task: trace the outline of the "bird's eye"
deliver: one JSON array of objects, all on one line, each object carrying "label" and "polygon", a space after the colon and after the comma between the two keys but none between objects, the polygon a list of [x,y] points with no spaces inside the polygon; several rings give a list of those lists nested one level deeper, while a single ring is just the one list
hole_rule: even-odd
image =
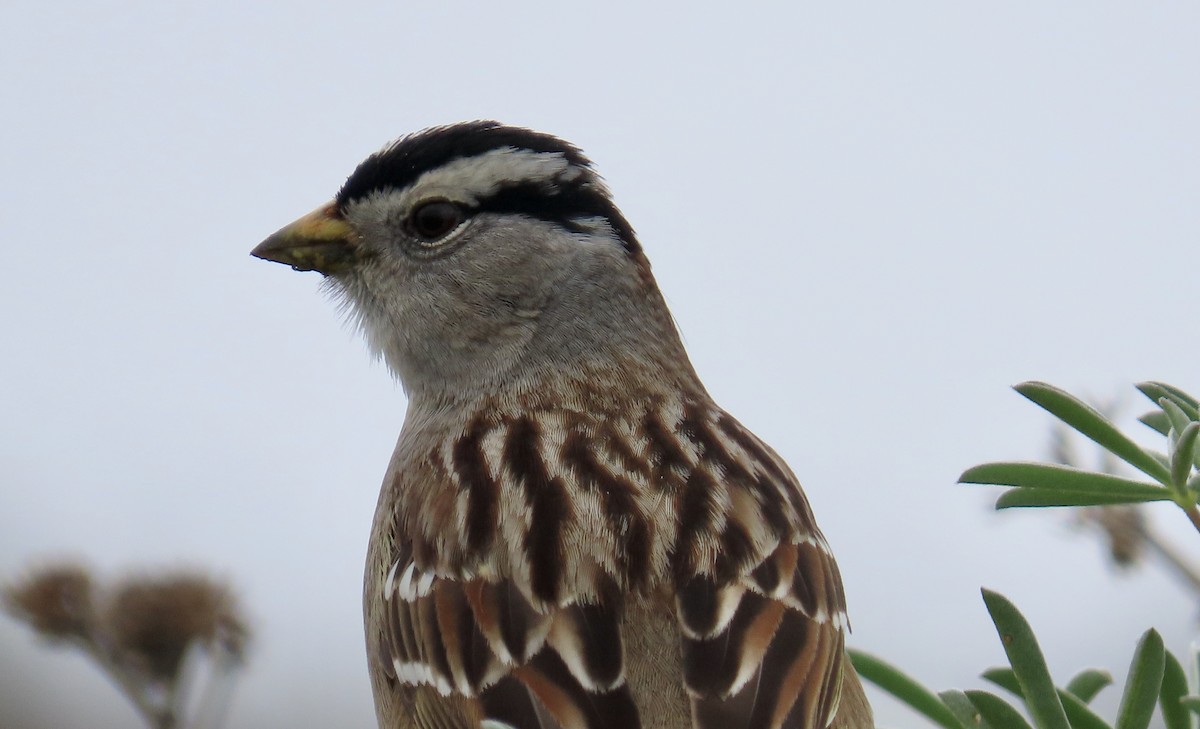
[{"label": "bird's eye", "polygon": [[445,200],[435,200],[420,204],[410,215],[410,223],[412,231],[421,238],[430,241],[437,239],[451,232],[461,224],[465,218],[464,212],[460,206]]}]

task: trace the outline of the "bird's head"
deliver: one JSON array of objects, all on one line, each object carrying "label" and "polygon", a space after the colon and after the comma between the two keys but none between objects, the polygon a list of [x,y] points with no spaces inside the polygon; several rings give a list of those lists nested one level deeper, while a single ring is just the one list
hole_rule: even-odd
[{"label": "bird's head", "polygon": [[252,251],[257,257],[324,274],[330,288],[348,303],[373,350],[381,354],[411,394],[492,391],[502,387],[531,389],[555,373],[618,367],[632,371],[691,371],[636,237],[589,161],[576,147],[553,136],[493,122],[470,122],[428,129],[399,139],[359,164],[332,201],[274,234]]}]

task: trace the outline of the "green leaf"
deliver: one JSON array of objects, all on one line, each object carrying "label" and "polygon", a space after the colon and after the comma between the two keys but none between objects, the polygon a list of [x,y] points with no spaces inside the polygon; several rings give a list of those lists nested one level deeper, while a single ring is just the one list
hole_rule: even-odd
[{"label": "green leaf", "polygon": [[1018,696],[1023,697],[1023,693],[1014,671],[1008,667],[995,667],[986,670],[981,675],[981,677],[1013,693]]},{"label": "green leaf", "polygon": [[[984,601],[995,625],[1004,649],[1021,688],[1031,715],[1039,729],[1069,729],[1069,723],[1032,629],[1016,607],[1009,600],[999,593],[984,589],[982,593]],[[992,721],[987,712],[972,698],[973,702],[985,717]],[[1003,722],[992,722],[1000,726],[1010,726]]]},{"label": "green leaf", "polygon": [[1020,712],[998,696],[982,690],[969,690],[964,693],[979,712],[984,721],[995,727],[1001,727],[1005,729],[1032,729]]},{"label": "green leaf", "polygon": [[1187,692],[1187,678],[1184,670],[1178,659],[1169,651],[1165,651],[1164,671],[1160,693],[1160,709],[1166,729],[1191,729],[1191,719],[1187,709],[1182,705],[1181,700]]},{"label": "green leaf", "polygon": [[[1089,709],[1086,703],[1075,695],[1062,689],[1056,689],[1066,715],[1073,729],[1113,729],[1104,720]],[[984,672],[983,677],[1023,698],[1024,696],[1014,671],[1009,668],[994,668]]]},{"label": "green leaf", "polygon": [[1067,717],[1074,729],[1112,729],[1111,725],[1090,709],[1075,694],[1064,691],[1060,688],[1058,692],[1058,700],[1062,700],[1062,709],[1067,712]]},{"label": "green leaf", "polygon": [[[1200,648],[1194,645],[1190,647],[1189,654],[1190,664],[1186,670],[1189,676],[1200,674]],[[1197,672],[1197,674],[1193,674],[1193,670]]]},{"label": "green leaf", "polygon": [[1200,714],[1200,696],[1189,695],[1180,699],[1180,703],[1186,708],[1193,713]]},{"label": "green leaf", "polygon": [[[1171,426],[1167,432],[1169,460],[1167,462],[1174,478],[1185,466],[1185,462],[1177,458],[1175,454],[1182,448],[1187,448],[1186,443],[1180,443],[1188,431],[1195,423],[1184,410],[1171,400],[1165,397],[1160,399],[1160,404]],[[1193,446],[1192,455],[1192,463],[1200,468],[1200,454]]]},{"label": "green leaf", "polygon": [[1200,403],[1194,398],[1185,392],[1168,384],[1150,381],[1136,384],[1136,388],[1149,399],[1157,404],[1164,397],[1169,399],[1188,414],[1191,420],[1200,420]]},{"label": "green leaf", "polygon": [[1067,691],[1059,689],[1058,693],[1066,714],[1073,729],[1113,729],[1110,725],[1090,709],[1086,703]]},{"label": "green leaf", "polygon": [[1161,435],[1166,436],[1170,428],[1170,421],[1166,414],[1161,411],[1154,411],[1145,414],[1138,418],[1140,422],[1156,431]]},{"label": "green leaf", "polygon": [[1161,388],[1179,405],[1191,413],[1194,419],[1200,420],[1200,400],[1189,394],[1181,389],[1167,383],[1155,382],[1154,384]]},{"label": "green leaf", "polygon": [[1162,637],[1152,628],[1142,636],[1135,651],[1125,689],[1117,714],[1116,729],[1145,729],[1149,724],[1162,686],[1165,667],[1164,647]]},{"label": "green leaf", "polygon": [[1061,420],[1139,470],[1165,485],[1171,475],[1162,465],[1121,432],[1100,413],[1072,395],[1045,383],[1037,382],[1025,382],[1014,387],[1017,391]]},{"label": "green leaf", "polygon": [[1152,496],[1130,496],[1106,494],[1057,492],[1028,488],[1016,488],[1004,492],[997,500],[996,509],[1024,507],[1096,506],[1101,505],[1140,503],[1171,500],[1172,496],[1164,489],[1158,489],[1163,493]]},{"label": "green leaf", "polygon": [[946,729],[965,729],[956,717],[935,694],[895,667],[872,655],[855,649],[846,649],[851,661],[861,677],[875,684],[915,710]]},{"label": "green leaf", "polygon": [[1170,456],[1172,481],[1179,490],[1186,490],[1188,478],[1195,462],[1197,438],[1200,434],[1200,423],[1190,422],[1180,433],[1174,449]]},{"label": "green leaf", "polygon": [[991,725],[987,723],[964,692],[956,690],[946,690],[938,693],[939,698],[956,717],[963,726],[975,729],[992,729]]},{"label": "green leaf", "polygon": [[1101,690],[1114,682],[1110,672],[1094,669],[1087,669],[1080,672],[1067,683],[1066,690],[1074,695],[1085,703],[1090,703]]},{"label": "green leaf", "polygon": [[1175,431],[1176,436],[1189,424],[1193,421],[1184,410],[1168,398],[1160,398],[1159,403],[1168,419],[1171,425],[1171,430]]},{"label": "green leaf", "polygon": [[1062,492],[1123,496],[1139,500],[1143,497],[1158,498],[1172,498],[1169,491],[1155,484],[1130,479],[1109,474],[1092,472],[1064,465],[1027,462],[995,462],[983,464],[970,468],[959,477],[959,482],[993,485],[1005,485]]}]

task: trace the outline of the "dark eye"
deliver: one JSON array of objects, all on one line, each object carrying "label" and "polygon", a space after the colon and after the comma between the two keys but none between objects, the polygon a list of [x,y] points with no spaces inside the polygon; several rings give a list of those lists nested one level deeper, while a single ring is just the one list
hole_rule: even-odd
[{"label": "dark eye", "polygon": [[449,233],[459,226],[465,218],[464,211],[456,204],[443,200],[436,200],[420,204],[411,214],[410,221],[412,231],[418,236],[428,241],[432,241]]}]

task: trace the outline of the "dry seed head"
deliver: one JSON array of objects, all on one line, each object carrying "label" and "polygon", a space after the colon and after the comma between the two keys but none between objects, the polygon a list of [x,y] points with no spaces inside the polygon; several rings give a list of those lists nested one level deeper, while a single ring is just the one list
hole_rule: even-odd
[{"label": "dry seed head", "polygon": [[4,604],[12,615],[26,622],[35,630],[45,636],[60,639],[85,637],[89,632],[92,621],[92,580],[88,570],[77,564],[62,563],[32,571],[26,579],[4,588]]},{"label": "dry seed head", "polygon": [[174,574],[153,578],[131,578],[118,584],[105,611],[106,628],[110,632],[114,654],[120,662],[136,667],[155,678],[167,681],[175,679],[187,649],[195,641],[209,652],[222,651],[236,659],[242,657],[247,637],[247,629],[228,587],[202,575],[190,574]]}]

